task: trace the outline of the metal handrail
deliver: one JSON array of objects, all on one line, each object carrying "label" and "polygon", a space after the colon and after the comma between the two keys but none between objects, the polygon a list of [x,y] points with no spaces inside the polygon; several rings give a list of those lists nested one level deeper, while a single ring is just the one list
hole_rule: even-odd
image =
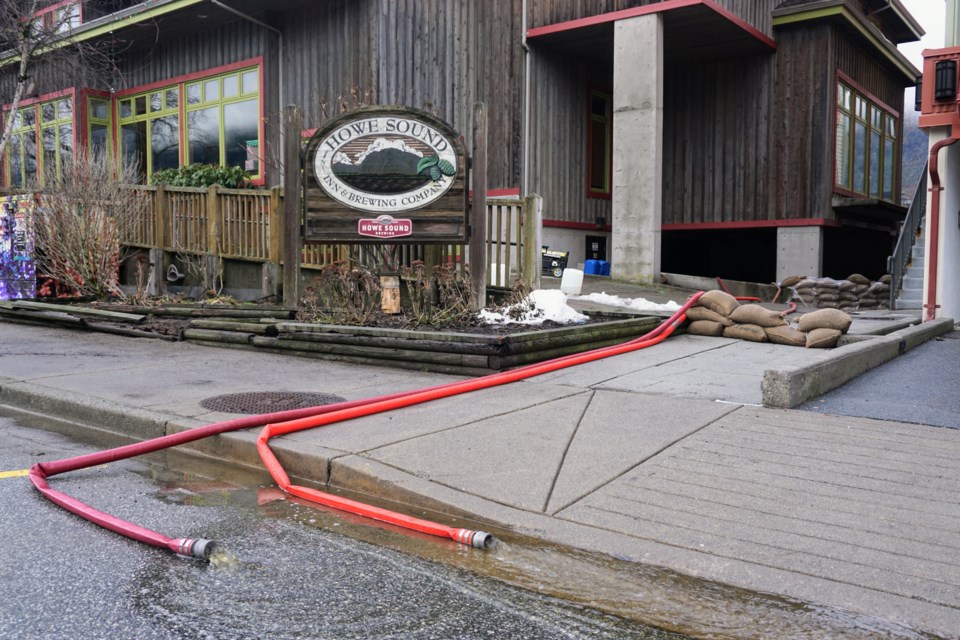
[{"label": "metal handrail", "polygon": [[928,166],[925,164],[905,219],[901,228],[900,234],[892,254],[887,261],[887,270],[891,277],[889,293],[889,310],[895,310],[896,297],[901,287],[907,263],[910,261],[914,244],[916,239],[916,232],[925,213],[926,207],[926,199]]}]

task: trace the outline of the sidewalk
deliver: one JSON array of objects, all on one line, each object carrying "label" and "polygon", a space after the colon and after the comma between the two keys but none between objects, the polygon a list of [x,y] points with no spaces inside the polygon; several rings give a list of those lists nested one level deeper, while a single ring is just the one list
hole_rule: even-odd
[{"label": "sidewalk", "polygon": [[[674,569],[693,576],[853,611],[952,638],[960,627],[960,497],[960,430],[761,408],[768,370],[797,371],[834,366],[827,352],[680,335],[653,348],[458,397],[284,437],[271,443],[291,475],[488,523],[515,533]],[[455,377],[38,327],[0,322],[0,404],[60,417],[89,426],[142,439],[235,417],[206,411],[198,403],[205,398],[244,391],[298,391],[334,394],[353,400],[453,381]],[[258,467],[253,429],[195,443],[205,453]],[[922,337],[912,328],[888,339],[904,349]]]}]

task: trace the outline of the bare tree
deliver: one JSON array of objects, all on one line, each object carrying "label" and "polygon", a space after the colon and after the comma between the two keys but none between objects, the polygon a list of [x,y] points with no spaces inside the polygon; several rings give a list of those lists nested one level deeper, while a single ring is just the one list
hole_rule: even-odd
[{"label": "bare tree", "polygon": [[81,77],[77,69],[113,71],[111,55],[94,42],[79,42],[73,38],[73,29],[78,23],[76,10],[80,5],[67,5],[46,12],[42,10],[51,5],[51,0],[0,0],[0,75],[15,74],[11,82],[4,83],[4,89],[0,93],[0,104],[9,105],[0,136],[0,156],[3,155],[15,125],[17,111],[24,98],[32,93],[32,88],[43,84],[42,75],[52,76],[51,85],[61,78],[64,82]]}]

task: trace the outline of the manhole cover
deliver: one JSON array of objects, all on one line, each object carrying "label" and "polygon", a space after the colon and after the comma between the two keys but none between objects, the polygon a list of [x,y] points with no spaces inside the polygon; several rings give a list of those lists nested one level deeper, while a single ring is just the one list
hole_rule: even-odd
[{"label": "manhole cover", "polygon": [[345,398],[330,394],[298,392],[248,392],[222,395],[204,399],[199,404],[207,410],[230,413],[251,414],[268,413],[344,402]]}]

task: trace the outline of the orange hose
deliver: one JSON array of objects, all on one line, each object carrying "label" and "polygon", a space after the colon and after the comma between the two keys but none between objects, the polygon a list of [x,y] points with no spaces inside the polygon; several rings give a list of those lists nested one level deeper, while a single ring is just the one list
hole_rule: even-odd
[{"label": "orange hose", "polygon": [[417,531],[441,537],[448,537],[462,543],[485,546],[477,543],[477,536],[490,536],[483,532],[454,528],[361,503],[310,488],[291,484],[289,477],[269,447],[269,440],[274,437],[380,413],[509,383],[576,365],[653,346],[664,340],[687,319],[685,312],[703,293],[699,292],[690,298],[685,305],[666,322],[647,335],[624,344],[607,347],[531,365],[517,369],[413,392],[315,416],[266,425],[257,439],[257,449],[262,461],[274,480],[282,490],[303,499]]}]

